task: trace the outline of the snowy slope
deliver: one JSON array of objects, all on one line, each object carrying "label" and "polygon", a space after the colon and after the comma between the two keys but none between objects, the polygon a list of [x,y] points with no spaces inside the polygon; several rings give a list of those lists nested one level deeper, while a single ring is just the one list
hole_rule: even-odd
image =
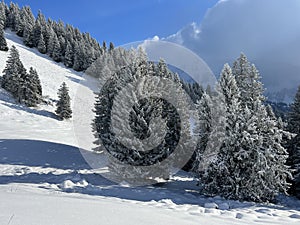
[{"label": "snowy slope", "polygon": [[[283,225],[300,223],[300,201],[285,197],[281,201],[282,205],[243,203],[232,201],[227,201],[221,198],[207,198],[200,196],[197,192],[196,182],[186,174],[182,173],[173,177],[169,183],[155,186],[131,188],[117,185],[95,173],[86,162],[78,149],[78,142],[87,151],[91,150],[93,137],[91,132],[90,123],[93,116],[94,91],[97,91],[96,82],[93,78],[86,77],[50,60],[47,56],[41,54],[36,50],[25,47],[20,39],[10,32],[6,32],[6,37],[10,47],[13,43],[20,52],[21,59],[27,69],[32,66],[38,70],[45,95],[51,103],[56,97],[56,93],[61,83],[65,81],[69,87],[73,104],[74,118],[68,121],[58,121],[54,114],[55,107],[48,105],[43,105],[34,110],[14,103],[13,99],[4,91],[0,89],[0,224],[21,225],[41,225],[124,224],[167,224],[205,224],[277,224]],[[0,52],[0,71],[4,69],[8,53]],[[74,133],[73,121],[82,129]]]},{"label": "snowy slope", "polygon": [[[71,144],[75,143],[74,135],[72,135],[72,121],[61,122],[56,119],[54,113],[55,108],[51,106],[42,106],[37,109],[28,110],[28,108],[16,105],[2,89],[0,95],[0,103],[1,126],[0,137],[5,138],[28,139],[51,140],[55,142]],[[70,90],[71,99],[74,100],[78,85],[82,78],[81,79],[82,74],[66,69],[63,65],[52,62],[47,56],[40,54],[37,50],[29,49],[23,45],[21,39],[10,32],[6,32],[6,37],[8,40],[8,44],[10,47],[13,43],[19,51],[21,60],[26,68],[32,67],[36,68],[41,80],[43,91],[43,95],[47,96],[51,99],[57,99],[57,91],[62,82],[66,82]],[[9,53],[0,52],[0,71],[3,71]],[[86,98],[91,97],[92,101],[94,100],[92,89],[86,88],[87,91]],[[79,102],[82,99],[78,99]]]}]

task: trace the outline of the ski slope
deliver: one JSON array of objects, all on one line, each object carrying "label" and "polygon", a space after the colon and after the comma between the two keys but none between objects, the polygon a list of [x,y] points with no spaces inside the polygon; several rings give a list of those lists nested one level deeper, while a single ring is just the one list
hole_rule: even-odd
[{"label": "ski slope", "polygon": [[[212,225],[273,224],[283,225],[294,224],[300,224],[300,201],[289,197],[281,196],[280,205],[266,204],[242,203],[235,201],[228,201],[218,197],[208,198],[201,196],[197,193],[196,181],[189,177],[189,175],[182,172],[173,177],[169,183],[153,186],[131,188],[124,185],[118,185],[104,178],[95,172],[84,159],[78,148],[78,143],[84,147],[84,151],[89,151],[93,146],[93,137],[90,125],[93,115],[94,93],[97,89],[96,80],[64,67],[61,63],[56,63],[46,56],[41,54],[36,50],[25,47],[20,39],[11,32],[7,31],[6,35],[8,46],[15,45],[19,51],[21,60],[27,69],[32,66],[36,69],[40,77],[43,88],[43,94],[50,103],[32,109],[16,104],[9,94],[0,89],[0,224],[17,225],[65,225],[134,224],[191,225],[208,224]],[[69,88],[73,106],[74,118],[67,121],[58,121],[54,113],[55,109],[54,104],[57,97],[56,93],[62,82],[66,82]],[[4,69],[8,54],[0,51],[0,71]],[[74,120],[80,129],[74,132]]]}]

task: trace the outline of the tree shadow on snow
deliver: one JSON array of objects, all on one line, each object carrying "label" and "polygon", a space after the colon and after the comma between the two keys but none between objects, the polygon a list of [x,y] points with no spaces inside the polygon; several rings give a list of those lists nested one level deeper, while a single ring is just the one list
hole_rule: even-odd
[{"label": "tree shadow on snow", "polygon": [[44,110],[40,110],[32,108],[27,107],[22,105],[12,104],[3,103],[1,104],[12,109],[20,110],[26,112],[37,115],[41,116],[58,120],[59,119],[57,115],[55,113]]},{"label": "tree shadow on snow", "polygon": [[73,77],[69,76],[66,76],[67,78],[76,83],[83,83],[84,80]]},{"label": "tree shadow on snow", "polygon": [[[114,184],[97,174],[92,173],[83,174],[79,174],[78,170],[90,170],[92,169],[85,160],[82,155],[80,150],[76,147],[57,143],[33,140],[18,140],[0,139],[0,164],[12,165],[13,173],[6,175],[5,173],[0,176],[0,184],[19,183],[26,183],[39,184],[43,183],[60,184],[64,181],[68,180],[79,181],[84,179],[93,185],[110,185]],[[37,167],[41,168],[40,171],[47,169],[42,172],[31,170],[32,167]]]},{"label": "tree shadow on snow", "polygon": [[51,142],[34,140],[30,140],[0,139],[0,164],[19,165],[39,167],[47,168],[66,169],[72,169],[76,170],[83,169],[90,169],[89,165],[86,162],[77,147],[56,143]]},{"label": "tree shadow on snow", "polygon": [[[1,164],[5,165],[13,165],[13,173],[8,173],[0,176],[0,184],[20,183],[39,184],[41,188],[46,188],[50,190],[57,190],[50,187],[45,187],[44,183],[54,184],[61,188],[60,191],[68,193],[78,193],[93,196],[105,196],[137,201],[151,201],[162,202],[171,201],[177,205],[188,204],[202,206],[208,202],[227,202],[232,209],[249,207],[253,206],[265,208],[275,208],[286,210],[292,210],[290,209],[300,210],[298,206],[292,206],[288,204],[276,205],[272,205],[248,203],[241,203],[237,201],[229,200],[223,200],[219,198],[208,198],[203,196],[198,193],[198,188],[195,180],[178,179],[174,179],[162,184],[139,187],[126,187],[118,185],[98,174],[92,172],[86,173],[81,171],[88,171],[92,169],[84,159],[80,151],[77,147],[50,142],[33,140],[16,140],[0,139],[0,172],[1,170]],[[83,187],[77,185],[69,188],[63,185],[66,180],[72,181],[75,184],[83,180],[87,181],[88,185]],[[36,170],[30,171],[30,167],[39,167],[47,170],[43,172]],[[185,174],[178,174],[178,176],[185,176]]]}]

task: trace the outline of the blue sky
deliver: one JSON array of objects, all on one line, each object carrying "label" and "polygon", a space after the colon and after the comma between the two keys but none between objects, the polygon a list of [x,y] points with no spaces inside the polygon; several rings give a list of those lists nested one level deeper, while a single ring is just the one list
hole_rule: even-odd
[{"label": "blue sky", "polygon": [[56,20],[61,19],[65,22],[74,25],[84,32],[88,32],[100,42],[103,40],[112,41],[117,45],[122,45],[130,42],[143,40],[154,36],[165,37],[175,33],[191,22],[200,22],[203,18],[208,8],[212,7],[219,0],[101,0],[90,0],[86,1],[80,0],[50,0],[52,1],[36,0],[29,1],[23,0],[12,0],[21,6],[26,5],[31,6],[32,10],[35,14],[40,9],[46,16]]}]

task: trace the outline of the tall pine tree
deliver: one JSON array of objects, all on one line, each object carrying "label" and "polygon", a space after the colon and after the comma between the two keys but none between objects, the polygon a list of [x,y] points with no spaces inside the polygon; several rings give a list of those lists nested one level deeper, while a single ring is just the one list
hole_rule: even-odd
[{"label": "tall pine tree", "polygon": [[3,29],[2,28],[0,24],[0,51],[8,51],[8,48],[7,43],[5,38]]},{"label": "tall pine tree", "polygon": [[25,77],[23,77],[23,87],[22,85],[23,91],[23,102],[26,106],[30,107],[34,107],[38,105],[41,102],[42,98],[42,88],[38,74],[36,70],[31,67],[28,74],[27,73]]},{"label": "tall pine tree", "polygon": [[[204,175],[202,180],[203,184],[203,192],[210,195],[221,195],[227,198],[242,200],[247,200],[260,202],[265,201],[273,201],[279,192],[286,192],[289,186],[286,180],[290,175],[289,169],[286,165],[287,153],[285,149],[281,144],[283,132],[278,126],[278,121],[268,115],[266,108],[262,101],[263,97],[262,92],[262,85],[259,81],[259,76],[258,72],[254,66],[250,67],[248,73],[244,73],[245,69],[239,70],[243,73],[233,76],[229,65],[225,65],[219,81],[219,89],[224,97],[226,108],[224,115],[226,120],[225,131],[225,138],[217,159],[213,162]],[[237,64],[243,66],[247,64],[245,57],[241,57],[242,61]],[[235,81],[235,78],[240,79],[239,83]],[[248,93],[248,96],[242,94]]]},{"label": "tall pine tree", "polygon": [[38,45],[37,47],[40,53],[45,54],[47,51],[46,46],[43,35],[44,34],[40,33],[40,37],[38,41]]},{"label": "tall pine tree", "polygon": [[72,117],[71,103],[70,101],[69,90],[65,82],[63,82],[59,90],[58,91],[58,101],[56,105],[57,106],[56,113],[59,117],[61,119],[68,119]]},{"label": "tall pine tree", "polygon": [[295,135],[289,142],[288,140],[288,150],[290,155],[289,162],[289,163],[294,171],[294,179],[292,183],[291,192],[293,194],[300,198],[300,87],[299,85],[294,101],[291,106],[291,110],[289,115],[288,118],[288,127],[289,131]]},{"label": "tall pine tree", "polygon": [[13,95],[16,99],[18,95],[18,87],[20,86],[21,78],[25,73],[26,75],[26,70],[21,61],[19,55],[19,53],[15,46],[12,46],[10,50],[10,54],[6,63],[6,66],[3,72],[4,73],[1,84],[2,88],[13,94]]}]

